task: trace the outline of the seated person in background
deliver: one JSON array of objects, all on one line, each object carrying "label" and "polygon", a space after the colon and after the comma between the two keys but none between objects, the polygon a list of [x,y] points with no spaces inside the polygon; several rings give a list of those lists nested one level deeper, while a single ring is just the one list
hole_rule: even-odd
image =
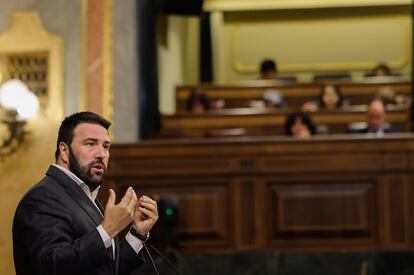
[{"label": "seated person in background", "polygon": [[272,61],[274,60],[266,59],[261,62],[260,69],[260,79],[265,80],[276,80],[277,78],[277,71],[278,73],[276,62]]},{"label": "seated person in background", "polygon": [[189,98],[187,102],[187,106],[186,107],[187,111],[194,113],[203,113],[210,109],[210,104],[208,99],[203,90],[199,89],[197,90],[193,90],[191,93]]},{"label": "seated person in background", "polygon": [[343,106],[343,97],[339,86],[335,84],[329,84],[322,86],[321,91],[319,97],[319,108],[323,109],[332,110],[336,109]]},{"label": "seated person in background", "polygon": [[297,83],[297,81],[296,76],[292,75],[279,75],[279,74],[276,62],[270,59],[266,59],[261,62],[260,67],[260,74],[259,79],[262,80],[277,80],[285,84],[288,84]]},{"label": "seated person in background", "polygon": [[312,101],[307,102],[303,104],[302,109],[304,112],[313,111],[317,111],[320,109],[330,110],[334,110],[339,108],[343,106],[343,102],[344,102],[342,94],[338,85],[334,84],[327,84],[322,86],[319,96],[318,102]]},{"label": "seated person in background", "polygon": [[406,96],[401,94],[397,94],[393,87],[386,85],[388,86],[383,86],[379,88],[376,94],[376,97],[381,100],[382,100],[385,105],[390,104],[395,105],[401,107],[409,107],[410,101],[410,95]]},{"label": "seated person in background", "polygon": [[379,63],[372,71],[371,73],[367,74],[367,76],[389,76],[391,75],[391,71],[389,67],[384,63]]},{"label": "seated person in background", "polygon": [[383,86],[379,88],[376,94],[376,97],[381,100],[384,104],[396,104],[397,102],[397,97],[395,92],[392,86]]},{"label": "seated person in background", "polygon": [[379,99],[374,99],[368,106],[367,116],[366,127],[352,131],[352,132],[357,133],[372,133],[378,136],[382,136],[385,133],[390,132],[390,127],[385,123],[386,117],[386,112],[384,102]]},{"label": "seated person in background", "polygon": [[263,95],[263,99],[265,103],[265,107],[283,107],[285,103],[282,95],[278,90],[274,89],[267,89]]},{"label": "seated person in background", "polygon": [[288,115],[285,122],[285,130],[287,135],[290,136],[297,138],[309,138],[316,133],[316,129],[309,115],[303,112],[296,112]]}]

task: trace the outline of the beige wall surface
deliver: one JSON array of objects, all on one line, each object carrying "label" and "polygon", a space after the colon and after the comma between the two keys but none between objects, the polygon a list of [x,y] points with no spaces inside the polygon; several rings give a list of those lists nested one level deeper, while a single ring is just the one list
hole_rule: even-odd
[{"label": "beige wall surface", "polygon": [[303,9],[326,8],[336,7],[334,8],[345,7],[388,6],[403,5],[411,5],[413,0],[257,0],[253,1],[249,0],[204,0],[204,9],[210,11],[239,11],[244,10],[244,11],[285,9]]},{"label": "beige wall surface", "polygon": [[199,41],[198,37],[199,29],[199,20],[195,17],[189,17],[170,16],[159,18],[159,30],[158,55],[159,99],[160,111],[165,114],[171,114],[175,112],[175,86],[186,83],[198,83],[198,68],[199,64],[198,57]]},{"label": "beige wall surface", "polygon": [[215,64],[215,78],[220,82],[231,82],[257,78],[259,63],[265,58],[271,58],[277,61],[281,73],[296,74],[301,82],[310,81],[314,73],[328,71],[347,71],[353,74],[354,79],[361,78],[365,72],[371,69],[379,62],[386,62],[393,69],[403,72],[405,76],[410,76],[411,60],[411,17],[408,7],[385,7],[325,9],[280,11],[234,12],[224,13],[219,23],[215,23],[213,32],[220,32],[221,36],[215,39],[215,51],[212,55],[221,55],[220,62]]},{"label": "beige wall surface", "polygon": [[12,253],[12,221],[15,209],[20,199],[29,188],[43,177],[49,165],[54,162],[54,153],[58,123],[49,120],[37,119],[30,123],[28,130],[30,132],[23,146],[14,154],[0,161],[0,252],[0,274],[5,275],[10,275],[15,274]]}]

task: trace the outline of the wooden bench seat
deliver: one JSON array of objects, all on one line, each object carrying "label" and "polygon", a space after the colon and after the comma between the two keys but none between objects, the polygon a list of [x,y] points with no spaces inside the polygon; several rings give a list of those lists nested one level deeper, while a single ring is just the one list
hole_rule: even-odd
[{"label": "wooden bench seat", "polygon": [[[216,129],[243,128],[246,130],[245,134],[251,136],[284,135],[284,125],[286,117],[293,110],[288,108],[282,109],[277,109],[269,108],[264,110],[251,108],[234,108],[230,109],[216,110],[201,114],[181,113],[174,115],[166,115],[162,116],[162,130],[167,131],[176,130],[180,129],[186,132],[188,137],[204,137],[209,130]],[[361,122],[366,121],[366,112],[367,108],[364,104],[363,106],[351,106],[345,109],[334,111],[320,111],[311,113],[312,120],[316,125],[325,127],[328,133],[346,133],[350,123]],[[408,131],[410,128],[409,109],[405,108],[388,107],[387,114],[387,121],[391,124],[393,131],[398,132]]]}]

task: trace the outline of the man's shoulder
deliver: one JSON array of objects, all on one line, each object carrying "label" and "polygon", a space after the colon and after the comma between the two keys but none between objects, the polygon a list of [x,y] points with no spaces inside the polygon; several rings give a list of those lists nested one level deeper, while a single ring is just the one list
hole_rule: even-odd
[{"label": "man's shoulder", "polygon": [[26,192],[23,196],[20,202],[30,199],[35,198],[42,198],[54,196],[58,196],[62,191],[63,187],[58,181],[58,180],[47,173],[50,171],[50,167],[49,169],[45,176],[28,190]]}]

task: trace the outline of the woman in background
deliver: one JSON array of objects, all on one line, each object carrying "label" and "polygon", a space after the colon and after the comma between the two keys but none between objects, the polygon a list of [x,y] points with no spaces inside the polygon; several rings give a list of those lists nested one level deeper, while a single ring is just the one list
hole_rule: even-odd
[{"label": "woman in background", "polygon": [[197,113],[203,113],[210,109],[210,104],[208,99],[204,92],[201,90],[195,90],[191,92],[189,99],[188,99],[186,108],[188,112]]},{"label": "woman in background", "polygon": [[319,97],[319,108],[323,109],[332,110],[339,108],[343,106],[343,97],[339,86],[335,84],[329,84],[322,86],[321,91]]},{"label": "woman in background", "polygon": [[319,97],[317,102],[311,101],[304,103],[302,107],[302,111],[307,112],[311,111],[312,112],[320,110],[334,110],[339,108],[343,106],[344,102],[342,94],[339,86],[335,84],[327,84],[322,86],[320,92]]},{"label": "woman in background", "polygon": [[309,138],[316,133],[316,129],[309,115],[303,112],[296,112],[288,115],[285,122],[285,130],[287,135],[290,136],[297,138]]}]

